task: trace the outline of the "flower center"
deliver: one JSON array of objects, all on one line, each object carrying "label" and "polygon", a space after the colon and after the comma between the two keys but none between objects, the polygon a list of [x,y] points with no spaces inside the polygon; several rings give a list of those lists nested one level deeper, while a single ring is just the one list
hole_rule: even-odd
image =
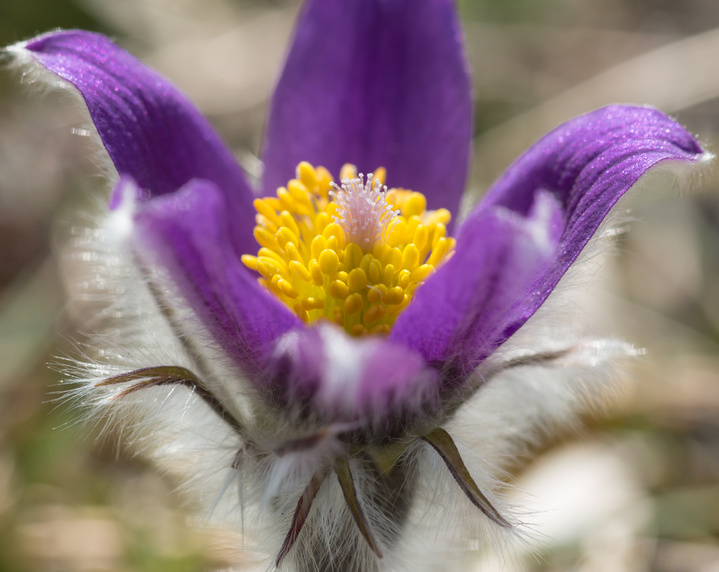
[{"label": "flower center", "polygon": [[386,199],[387,187],[383,186],[379,177],[375,178],[374,174],[368,175],[366,184],[364,180],[364,175],[353,178],[343,178],[341,187],[331,183],[336,190],[328,192],[337,207],[338,215],[333,215],[333,220],[339,224],[344,231],[347,242],[357,244],[365,251],[371,251],[374,244],[382,240],[395,221],[399,211],[395,211]]},{"label": "flower center", "polygon": [[411,300],[416,290],[453,251],[455,240],[446,236],[446,225],[452,215],[445,209],[426,211],[426,198],[420,193],[402,189],[388,189],[384,186],[385,170],[381,168],[366,177],[358,175],[354,166],[345,164],[340,173],[341,186],[335,184],[326,169],[303,162],[297,166],[296,178],[277,190],[277,196],[254,200],[257,213],[254,235],[261,247],[257,256],[242,255],[242,263],[262,276],[259,281],[288,306],[307,324],[322,319],[332,320],[353,335],[388,334],[396,318]]}]

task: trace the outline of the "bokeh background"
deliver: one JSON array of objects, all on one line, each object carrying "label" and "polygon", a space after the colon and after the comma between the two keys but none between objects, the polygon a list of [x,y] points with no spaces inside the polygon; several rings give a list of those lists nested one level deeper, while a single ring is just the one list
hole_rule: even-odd
[{"label": "bokeh background", "polygon": [[[646,194],[633,205],[632,231],[620,237],[618,252],[599,279],[606,285],[601,302],[604,327],[648,351],[630,370],[627,385],[601,418],[587,418],[587,429],[558,438],[515,476],[539,533],[513,557],[478,552],[467,570],[718,572],[719,562],[719,182],[713,170],[703,176],[701,193],[679,198],[668,193]],[[201,526],[183,510],[173,484],[109,439],[97,442],[97,426],[76,424],[81,413],[57,401],[61,375],[47,365],[74,353],[73,341],[83,340],[65,302],[56,256],[77,212],[92,200],[93,172],[82,138],[72,134],[72,115],[55,98],[26,98],[11,73],[0,73],[0,572],[54,571],[175,572],[221,569],[242,562],[241,539],[231,533]],[[672,114],[699,136],[709,149],[719,152],[719,1],[700,0],[460,0],[476,94],[476,140],[471,192],[476,196],[531,142],[566,118],[611,102],[651,103]],[[266,105],[301,2],[293,0],[0,0],[0,46],[58,27],[78,27],[104,32],[176,82],[212,120],[242,162],[252,169],[260,143]]]}]

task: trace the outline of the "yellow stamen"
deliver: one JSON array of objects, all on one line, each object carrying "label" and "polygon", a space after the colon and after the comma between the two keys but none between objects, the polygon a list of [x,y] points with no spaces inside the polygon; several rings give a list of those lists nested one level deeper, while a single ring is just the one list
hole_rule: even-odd
[{"label": "yellow stamen", "polygon": [[335,184],[327,170],[302,161],[297,167],[296,177],[278,189],[277,196],[254,200],[257,213],[254,234],[260,246],[257,256],[244,255],[240,258],[246,266],[261,275],[260,282],[307,323],[325,319],[335,322],[352,335],[387,335],[399,314],[411,300],[416,290],[454,252],[455,240],[446,236],[446,227],[452,215],[445,209],[426,211],[426,198],[420,193],[402,189],[385,189],[386,171],[381,167],[365,179],[352,164],[343,166],[340,173],[341,187]]}]

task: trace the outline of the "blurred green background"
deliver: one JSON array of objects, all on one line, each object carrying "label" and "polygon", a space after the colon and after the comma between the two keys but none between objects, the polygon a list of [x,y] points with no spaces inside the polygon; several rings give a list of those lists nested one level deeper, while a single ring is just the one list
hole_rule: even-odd
[{"label": "blurred green background", "polygon": [[[644,196],[634,204],[632,232],[620,237],[619,254],[604,271],[607,295],[600,301],[606,329],[648,350],[628,374],[633,381],[601,419],[590,419],[582,435],[570,434],[550,445],[517,476],[519,486],[535,494],[538,540],[513,559],[481,553],[468,570],[719,572],[719,189],[715,171],[708,171],[702,181],[703,192],[689,197]],[[17,77],[5,72],[0,77],[0,571],[71,571],[174,572],[217,569],[241,563],[240,538],[226,531],[193,527],[170,483],[109,439],[96,443],[97,426],[77,423],[82,413],[56,401],[61,377],[47,364],[75,352],[72,340],[82,340],[64,298],[57,258],[68,221],[92,191],[92,167],[62,105],[51,99],[27,99],[16,86]],[[471,190],[475,197],[531,142],[565,119],[613,101],[658,105],[694,131],[711,151],[719,152],[719,1],[706,0],[463,0],[459,1],[475,83],[477,136]],[[298,0],[0,0],[0,46],[56,27],[77,27],[105,32],[177,83],[212,120],[241,160],[250,166],[260,144],[264,112],[299,6]]]}]

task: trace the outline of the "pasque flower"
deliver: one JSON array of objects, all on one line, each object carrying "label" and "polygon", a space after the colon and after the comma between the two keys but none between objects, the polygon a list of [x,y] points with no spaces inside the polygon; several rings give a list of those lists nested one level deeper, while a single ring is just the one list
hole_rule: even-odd
[{"label": "pasque flower", "polygon": [[[261,184],[252,185],[210,125],[174,87],[103,36],[81,31],[52,32],[8,49],[29,76],[79,93],[106,154],[114,190],[101,223],[80,236],[77,247],[93,251],[86,273],[113,301],[102,313],[115,335],[84,370],[83,398],[105,408],[130,430],[130,440],[190,479],[197,492],[280,566],[317,570],[423,569],[437,565],[436,544],[489,538],[493,531],[511,531],[515,524],[493,490],[498,467],[533,440],[541,423],[561,420],[598,386],[590,381],[629,346],[617,342],[557,337],[536,340],[526,334],[547,306],[547,300],[618,201],[650,167],[699,163],[706,155],[688,131],[654,108],[610,106],[571,120],[545,136],[511,166],[460,224],[456,224],[468,169],[472,123],[470,84],[457,17],[452,0],[310,0],[305,6],[269,111]],[[465,534],[445,533],[445,521],[459,522]]]}]

